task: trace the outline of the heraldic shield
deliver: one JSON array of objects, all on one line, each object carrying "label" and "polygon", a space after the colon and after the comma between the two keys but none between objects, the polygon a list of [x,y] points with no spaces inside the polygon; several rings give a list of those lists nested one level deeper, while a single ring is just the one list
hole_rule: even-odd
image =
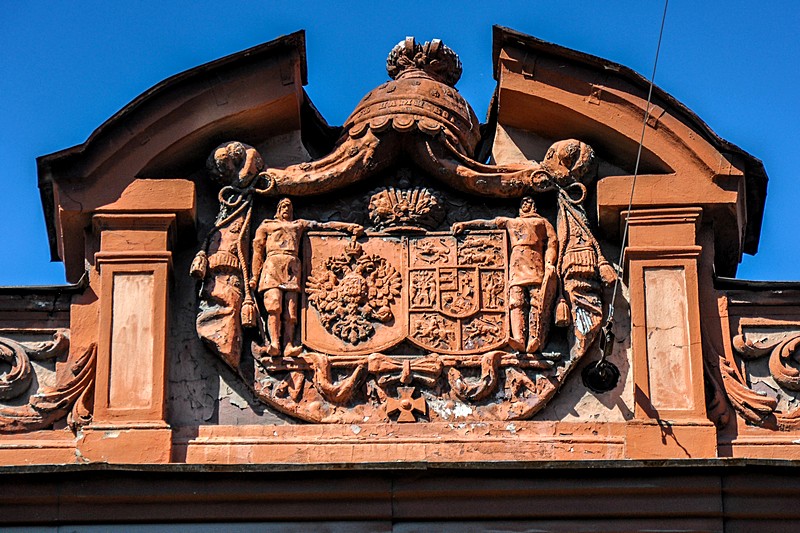
[{"label": "heraldic shield", "polygon": [[441,232],[404,236],[372,233],[362,244],[340,234],[313,232],[307,235],[305,250],[306,298],[303,323],[303,345],[331,355],[362,355],[389,349],[407,340],[425,351],[444,354],[476,354],[500,347],[508,341],[506,232],[485,230],[460,237]]},{"label": "heraldic shield", "polygon": [[489,231],[458,238],[448,234],[430,234],[424,237],[410,238],[408,242],[408,264],[409,340],[416,345],[431,352],[449,354],[470,354],[484,352],[503,345],[508,340],[508,320],[505,303],[507,283],[506,232]]}]

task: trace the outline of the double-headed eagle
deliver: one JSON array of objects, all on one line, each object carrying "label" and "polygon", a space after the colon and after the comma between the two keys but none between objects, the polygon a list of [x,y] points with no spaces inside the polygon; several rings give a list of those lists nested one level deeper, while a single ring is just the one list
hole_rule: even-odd
[{"label": "double-headed eagle", "polygon": [[309,303],[318,311],[321,323],[327,331],[349,344],[355,345],[372,337],[375,332],[374,322],[386,323],[394,318],[390,305],[401,295],[402,281],[400,273],[382,257],[375,255],[365,255],[359,243],[350,243],[342,255],[329,257],[325,262],[323,268],[311,272],[306,282],[305,288]]}]

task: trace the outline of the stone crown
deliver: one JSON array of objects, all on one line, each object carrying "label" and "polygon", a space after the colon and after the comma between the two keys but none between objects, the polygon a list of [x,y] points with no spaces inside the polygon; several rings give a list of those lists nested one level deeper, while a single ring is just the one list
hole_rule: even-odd
[{"label": "stone crown", "polygon": [[406,73],[414,71],[423,71],[434,79],[441,82],[454,87],[462,75],[462,68],[460,60],[457,54],[438,39],[434,39],[423,44],[418,44],[413,37],[408,37],[403,41],[399,42],[392,50],[387,58],[387,72],[392,79],[397,79]]}]

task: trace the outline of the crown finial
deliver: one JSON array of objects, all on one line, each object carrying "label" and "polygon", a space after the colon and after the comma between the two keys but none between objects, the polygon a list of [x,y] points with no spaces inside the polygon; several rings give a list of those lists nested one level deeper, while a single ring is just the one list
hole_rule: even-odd
[{"label": "crown finial", "polygon": [[394,47],[387,58],[387,72],[391,78],[396,79],[407,72],[415,70],[424,72],[436,80],[454,87],[463,72],[460,60],[457,54],[438,39],[434,39],[421,45],[417,43],[414,37],[409,36]]}]

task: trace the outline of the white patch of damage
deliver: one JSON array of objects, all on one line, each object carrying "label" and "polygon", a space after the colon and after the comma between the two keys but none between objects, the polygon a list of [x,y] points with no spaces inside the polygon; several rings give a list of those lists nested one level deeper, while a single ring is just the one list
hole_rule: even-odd
[{"label": "white patch of damage", "polygon": [[224,384],[224,387],[220,387],[220,392],[218,396],[218,400],[222,401],[227,399],[230,404],[242,410],[246,410],[249,406],[248,401],[240,395],[229,386]]},{"label": "white patch of damage", "polygon": [[576,308],[576,326],[578,330],[582,335],[586,335],[590,331],[592,324],[591,316],[589,312],[581,307]]},{"label": "white patch of damage", "polygon": [[469,416],[473,413],[473,409],[467,405],[459,402],[457,402],[454,409],[453,408],[453,413],[456,417],[461,418],[465,418]]},{"label": "white patch of damage", "polygon": [[429,408],[440,416],[444,420],[449,420],[452,418],[466,418],[473,414],[473,409],[469,406],[461,402],[429,397],[427,399]]}]

